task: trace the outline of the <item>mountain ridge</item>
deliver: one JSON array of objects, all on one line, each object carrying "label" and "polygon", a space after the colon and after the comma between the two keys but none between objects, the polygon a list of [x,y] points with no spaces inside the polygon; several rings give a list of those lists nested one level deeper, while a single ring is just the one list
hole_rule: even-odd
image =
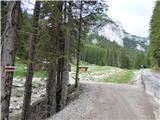
[{"label": "mountain ridge", "polygon": [[94,32],[100,36],[102,36],[109,40],[113,42],[114,41],[119,45],[126,48],[136,50],[142,51],[146,51],[147,47],[149,44],[149,38],[147,37],[143,37],[136,35],[131,34],[124,30],[123,26],[122,26],[121,22],[117,21],[116,22],[111,18],[105,15],[103,18],[99,18],[100,20],[99,19],[93,27],[92,25],[93,32]]}]

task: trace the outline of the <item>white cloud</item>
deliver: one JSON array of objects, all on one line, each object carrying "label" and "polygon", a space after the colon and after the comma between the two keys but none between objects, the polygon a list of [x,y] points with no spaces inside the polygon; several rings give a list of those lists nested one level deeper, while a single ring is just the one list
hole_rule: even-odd
[{"label": "white cloud", "polygon": [[33,13],[34,6],[35,2],[35,0],[22,0],[21,4],[22,10],[27,10],[28,13],[32,15]]},{"label": "white cloud", "polygon": [[119,21],[121,22],[123,26],[126,31],[132,34],[143,36],[148,36],[149,26],[149,24],[153,9],[155,0],[106,0],[106,1],[109,6],[109,10],[108,8],[107,14],[112,18],[117,21]]}]

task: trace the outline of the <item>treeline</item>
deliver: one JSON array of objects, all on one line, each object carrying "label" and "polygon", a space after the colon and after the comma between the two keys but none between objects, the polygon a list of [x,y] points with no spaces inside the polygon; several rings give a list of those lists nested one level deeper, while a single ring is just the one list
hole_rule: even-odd
[{"label": "treeline", "polygon": [[144,52],[136,50],[130,50],[125,48],[118,45],[114,42],[111,42],[105,38],[96,34],[91,34],[84,43],[84,46],[82,47],[81,56],[81,60],[87,61],[88,62],[92,64],[103,65],[116,66],[116,67],[132,69],[138,69],[142,67],[148,67],[146,55]]},{"label": "treeline", "polygon": [[14,67],[16,61],[16,57],[18,57],[22,60],[24,60],[27,65],[27,69],[23,102],[21,120],[26,120],[30,119],[32,90],[32,80],[34,76],[34,65],[40,62],[42,63],[44,62],[48,64],[48,74],[46,82],[46,101],[47,105],[46,107],[47,117],[48,117],[61,110],[65,107],[67,98],[68,85],[69,79],[69,64],[73,57],[77,60],[76,65],[76,71],[75,88],[77,88],[79,83],[79,77],[78,79],[79,71],[79,64],[81,39],[86,37],[89,26],[96,20],[95,16],[104,12],[107,6],[101,1],[98,2],[94,1],[35,1],[33,13],[34,14],[28,15],[27,10],[23,9],[23,5],[28,5],[31,3],[21,3],[24,1],[1,1],[2,12],[2,49],[1,53],[2,57],[1,61],[2,71],[2,77],[1,83],[2,87],[1,96],[1,105],[2,109],[1,114],[1,120],[9,120],[9,108],[10,102],[13,77],[13,71],[9,72],[5,72],[5,67],[8,66]]},{"label": "treeline", "polygon": [[158,66],[160,69],[160,1],[157,0],[155,3],[155,7],[153,13],[150,23],[150,37],[149,35],[150,40],[150,44],[148,50],[148,54],[147,56],[149,60],[150,65],[153,66]]}]

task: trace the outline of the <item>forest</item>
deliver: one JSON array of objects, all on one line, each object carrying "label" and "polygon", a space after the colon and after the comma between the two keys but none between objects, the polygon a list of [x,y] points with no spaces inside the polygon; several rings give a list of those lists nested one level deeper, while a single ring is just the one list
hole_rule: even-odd
[{"label": "forest", "polygon": [[[148,59],[145,53],[145,52],[140,51],[136,50],[133,50],[127,49],[118,45],[114,42],[109,42],[111,41],[106,40],[106,38],[99,36],[95,35],[91,35],[84,41],[86,42],[82,48],[81,55],[81,59],[90,63],[104,66],[105,65],[114,66],[122,68],[133,69],[138,69],[142,67],[149,67],[149,63],[147,63]],[[96,45],[93,43],[92,42],[93,39],[98,39],[98,43]]]},{"label": "forest", "polygon": [[[9,120],[9,110],[12,91],[13,79],[15,74],[12,69],[16,67],[18,68],[21,63],[26,65],[25,81],[22,111],[20,120],[27,120],[31,119],[31,112],[33,107],[31,103],[32,93],[33,88],[32,83],[35,76],[35,72],[40,69],[45,71],[47,75],[46,84],[46,97],[45,116],[42,117],[43,119],[49,117],[62,110],[68,104],[66,103],[69,85],[69,72],[73,63],[75,66],[75,79],[74,88],[79,89],[79,72],[80,62],[83,61],[92,64],[103,66],[112,66],[125,69],[134,70],[144,68],[153,68],[160,69],[160,3],[159,1],[156,2],[150,25],[150,43],[146,51],[142,51],[125,48],[116,44],[116,42],[111,42],[104,37],[96,34],[89,34],[90,28],[97,21],[99,21],[99,16],[103,16],[108,9],[108,6],[104,0],[98,1],[35,1],[35,3],[20,1],[1,1],[1,69],[1,120]],[[34,6],[32,13],[28,13],[28,9],[23,6],[29,6],[30,5]],[[92,41],[96,39],[96,44]],[[7,73],[6,71],[8,67],[9,71]]]}]

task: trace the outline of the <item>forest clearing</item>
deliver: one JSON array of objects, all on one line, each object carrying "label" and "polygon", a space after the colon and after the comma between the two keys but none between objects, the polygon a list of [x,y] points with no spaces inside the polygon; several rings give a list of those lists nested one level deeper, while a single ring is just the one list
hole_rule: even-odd
[{"label": "forest clearing", "polygon": [[[154,104],[160,104],[153,98],[148,99],[148,97],[151,97],[150,94],[147,95],[145,92],[144,86],[141,80],[142,75],[142,71],[147,71],[145,70],[127,70],[109,66],[100,66],[89,64],[85,62],[80,62],[80,66],[87,66],[88,70],[84,72],[80,72],[79,76],[80,78],[80,84],[82,88],[75,92],[69,92],[67,100],[69,105],[61,112],[57,114],[57,115],[49,119],[60,120],[64,119],[67,120],[73,119],[80,120],[85,118],[90,119],[115,119],[121,118],[122,119],[130,119],[128,118],[135,119],[133,118],[142,119],[153,119],[154,117],[153,113],[155,114],[158,120],[158,115],[159,115],[157,106]],[[14,74],[12,93],[10,109],[10,119],[20,119],[20,117],[23,101],[23,96],[25,77],[26,72],[25,71],[25,66],[21,64],[17,65],[21,67],[15,71],[15,76]],[[34,104],[39,98],[42,99],[44,98],[46,93],[45,88],[46,75],[45,71],[40,71],[40,75],[38,70],[32,83],[33,89],[33,96],[30,104]],[[76,68],[74,64],[71,67],[69,84],[72,86],[74,85],[74,80],[75,72]],[[141,109],[136,105],[143,104]],[[72,115],[76,110],[80,111],[76,114]],[[149,93],[155,93],[151,91],[146,88]],[[86,109],[82,109],[86,106],[84,105],[88,105]],[[106,112],[111,109],[113,110],[110,112]],[[127,114],[124,118],[123,114]],[[126,108],[123,107],[125,103]],[[157,92],[160,90],[154,90]],[[116,103],[120,100],[121,102]],[[114,115],[116,112],[116,116]],[[155,98],[159,99],[158,97]],[[151,105],[150,100],[152,103]],[[160,79],[160,74],[159,77]],[[149,86],[150,88],[150,83]]]},{"label": "forest clearing", "polygon": [[[17,66],[17,71],[16,69],[14,77],[13,82],[12,95],[11,99],[10,114],[11,112],[13,116],[20,113],[22,107],[23,99],[23,95],[25,79],[26,70],[25,69],[25,65],[23,64],[19,64],[19,69]],[[88,81],[97,82],[109,77],[114,76],[115,76],[116,72],[122,71],[125,73],[126,70],[123,70],[115,67],[105,66],[88,65],[89,69],[87,72],[84,72],[80,73],[80,81]],[[35,74],[36,77],[33,78],[32,87],[33,85],[33,91],[32,104],[37,100],[40,98],[44,97],[46,93],[45,90],[46,90],[45,88],[46,76],[47,78],[45,71],[37,71]],[[70,80],[69,82],[73,87],[74,83],[75,69],[75,65],[72,65],[71,71],[70,74]],[[84,66],[83,61],[80,65]],[[127,82],[128,82],[132,79],[130,77]],[[123,79],[123,76],[119,78]],[[114,81],[118,83],[120,81]],[[127,81],[125,81],[121,83],[125,83]],[[39,73],[41,74],[38,74]]]},{"label": "forest clearing", "polygon": [[25,0],[11,1],[0,1],[1,7],[1,78],[0,86],[1,96],[1,113],[1,120],[114,120],[160,120],[160,28],[160,0],[134,0],[130,1],[126,0],[119,2],[116,0],[83,0],[73,1]]}]

